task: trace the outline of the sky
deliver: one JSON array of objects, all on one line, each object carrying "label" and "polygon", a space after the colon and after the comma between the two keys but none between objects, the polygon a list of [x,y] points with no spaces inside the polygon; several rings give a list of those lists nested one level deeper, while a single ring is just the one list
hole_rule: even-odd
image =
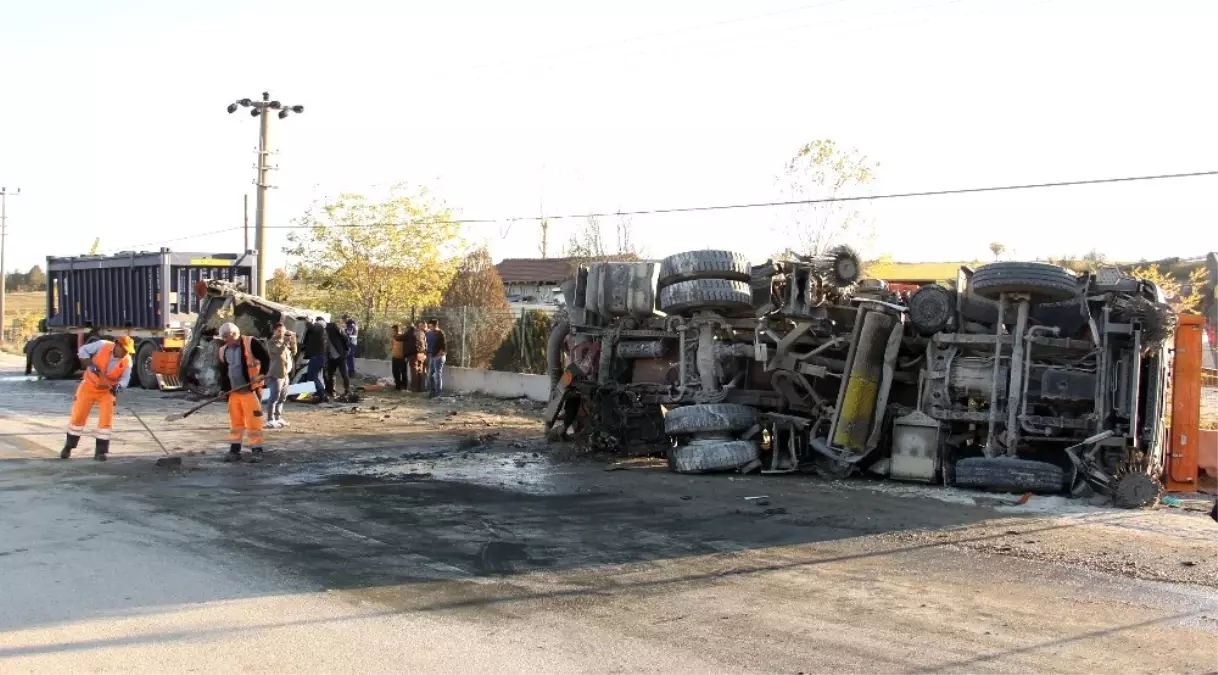
[{"label": "sky", "polygon": [[[559,215],[766,202],[785,198],[776,180],[786,162],[803,143],[826,137],[880,162],[875,182],[850,192],[860,195],[1218,170],[1218,3],[1208,0],[819,0],[558,2],[215,0],[208,2],[0,0],[0,88],[0,185],[23,191],[8,201],[7,267],[26,269],[50,256],[85,254],[98,236],[101,251],[158,249],[231,252],[242,250],[242,195],[251,194],[258,123],[245,112],[226,114],[228,103],[266,91],[285,103],[305,105],[305,114],[271,122],[272,177],[267,223],[288,226],[311,202],[343,191],[375,194],[398,181],[428,186],[463,217],[498,221],[467,226],[466,236],[487,243],[496,258],[538,256],[540,227],[519,217],[552,216],[550,255],[557,255],[579,221]],[[1198,255],[1218,247],[1218,176],[1166,181],[861,202],[859,207],[875,229],[865,254],[905,261],[985,260],[990,242],[1003,242],[1012,258],[1079,256],[1093,249],[1122,260]],[[760,208],[632,218],[635,237],[650,257],[710,247],[738,250],[760,259],[783,246],[791,208]],[[284,265],[285,229],[270,230],[270,268]]]}]

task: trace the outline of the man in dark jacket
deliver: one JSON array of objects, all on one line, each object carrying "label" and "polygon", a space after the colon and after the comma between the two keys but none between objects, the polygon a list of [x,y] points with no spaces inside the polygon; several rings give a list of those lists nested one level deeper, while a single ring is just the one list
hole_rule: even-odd
[{"label": "man in dark jacket", "polygon": [[218,352],[216,371],[221,390],[227,397],[230,417],[229,452],[224,458],[225,462],[239,461],[243,439],[247,437],[252,454],[251,462],[261,462],[263,451],[263,431],[264,423],[261,399],[263,378],[268,374],[270,365],[270,354],[261,342],[249,336],[242,336],[236,325],[226,322],[219,330],[223,343]]},{"label": "man in dark jacket", "polygon": [[324,400],[325,394],[325,387],[322,380],[322,376],[326,360],[326,323],[325,318],[318,316],[314,322],[306,328],[302,347],[307,361],[307,372],[306,379],[314,384],[315,390],[314,399],[318,401]]},{"label": "man in dark jacket", "polygon": [[433,319],[428,321],[428,330],[426,336],[426,345],[428,368],[428,390],[430,398],[434,398],[442,394],[443,384],[443,370],[446,358],[446,337],[437,320]]},{"label": "man in dark jacket", "polygon": [[347,398],[350,394],[350,382],[346,364],[348,352],[348,341],[343,328],[335,322],[331,322],[326,325],[326,356],[325,393],[328,398],[334,396],[334,376],[336,371],[342,378],[344,389],[343,396]]}]

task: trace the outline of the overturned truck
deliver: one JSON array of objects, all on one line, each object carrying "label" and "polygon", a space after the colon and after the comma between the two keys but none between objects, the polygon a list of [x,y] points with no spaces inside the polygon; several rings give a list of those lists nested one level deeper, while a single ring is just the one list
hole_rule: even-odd
[{"label": "overturned truck", "polygon": [[[218,394],[220,389],[215,370],[220,343],[218,335],[220,326],[229,322],[234,323],[243,334],[264,340],[272,335],[276,323],[282,322],[287,330],[296,334],[299,343],[303,344],[304,330],[318,315],[328,321],[329,314],[287,306],[246,292],[230,282],[219,280],[206,280],[197,283],[195,291],[199,299],[198,314],[189,337],[181,351],[158,354],[151,367],[159,374],[172,375],[188,390],[198,395],[211,396]],[[304,380],[307,365],[302,353],[298,354],[290,378],[291,384],[298,384]]]},{"label": "overturned truck", "polygon": [[954,283],[900,291],[881,280],[863,278],[859,256],[845,247],[823,255],[751,265],[744,255],[727,251],[690,251],[657,261],[593,263],[564,285],[568,318],[554,327],[548,353],[553,392],[545,417],[551,440],[575,440],[606,451],[634,444],[666,444],[670,468],[681,473],[735,470],[781,473],[811,471],[837,478],[864,471],[898,479],[1007,490],[1105,494],[1124,507],[1156,500],[1165,441],[1163,419],[1169,353],[1166,346],[1176,322],[1158,287],[1110,268],[1082,275],[1044,263],[1002,262],[960,271]]}]

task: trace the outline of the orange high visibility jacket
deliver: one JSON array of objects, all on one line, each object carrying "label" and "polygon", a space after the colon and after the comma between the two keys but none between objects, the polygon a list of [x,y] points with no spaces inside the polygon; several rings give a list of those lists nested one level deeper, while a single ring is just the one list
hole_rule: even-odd
[{"label": "orange high visibility jacket", "polygon": [[[243,335],[240,339],[242,347],[247,380],[253,382],[269,368],[269,353],[260,343],[256,343],[252,337]],[[220,381],[222,386],[227,385],[226,389],[231,390],[233,385],[229,380],[225,358],[228,346],[222,345],[218,352],[218,360],[220,367]],[[259,383],[247,388],[251,392],[260,395],[263,386]]]},{"label": "orange high visibility jacket", "polygon": [[131,360],[130,354],[120,360],[108,371],[106,370],[111,364],[115,342],[103,340],[90,360],[91,365],[99,372],[94,372],[93,368],[87,368],[84,375],[84,380],[98,389],[109,389],[124,383],[128,380],[124,376],[130,368]]}]

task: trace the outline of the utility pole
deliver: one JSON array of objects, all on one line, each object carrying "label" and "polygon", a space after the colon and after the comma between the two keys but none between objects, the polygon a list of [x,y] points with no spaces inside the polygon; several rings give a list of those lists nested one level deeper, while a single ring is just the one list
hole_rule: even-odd
[{"label": "utility pole", "polygon": [[7,230],[7,218],[6,207],[7,197],[20,195],[20,187],[10,194],[5,187],[0,187],[0,343],[4,343],[4,330],[6,323],[5,305],[6,295],[6,275],[5,258]]},{"label": "utility pole", "polygon": [[300,105],[287,106],[276,100],[271,100],[269,92],[263,92],[259,101],[245,98],[228,105],[227,113],[234,113],[240,107],[250,108],[250,115],[260,119],[257,172],[256,184],[255,239],[257,249],[256,270],[257,277],[255,294],[261,294],[266,278],[265,264],[266,256],[266,191],[270,186],[267,179],[270,170],[268,137],[269,133],[269,121],[271,111],[278,111],[278,118],[285,119],[291,113],[302,114],[305,108]]},{"label": "utility pole", "polygon": [[248,194],[243,194],[244,220],[243,230],[244,234],[244,245],[243,252],[248,251],[249,249],[249,221]]}]

